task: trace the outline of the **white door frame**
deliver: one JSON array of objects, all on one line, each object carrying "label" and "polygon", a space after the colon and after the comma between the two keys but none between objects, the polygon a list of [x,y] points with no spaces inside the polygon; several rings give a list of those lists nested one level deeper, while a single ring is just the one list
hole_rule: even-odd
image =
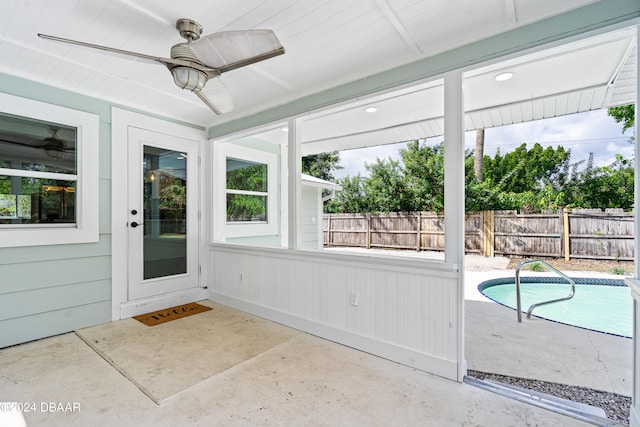
[{"label": "white door frame", "polygon": [[137,127],[197,141],[202,155],[207,152],[205,131],[112,107],[111,194],[111,231],[112,243],[111,247],[112,263],[112,320],[117,320],[189,302],[207,299],[206,280],[206,237],[204,233],[207,227],[202,225],[206,217],[204,209],[208,205],[203,198],[205,184],[203,177],[209,174],[201,173],[199,179],[199,188],[201,225],[199,232],[200,243],[198,256],[203,269],[199,281],[200,287],[183,291],[130,301],[128,299],[128,209],[127,191],[117,191],[128,188],[128,173],[126,160],[128,155],[128,127]]}]

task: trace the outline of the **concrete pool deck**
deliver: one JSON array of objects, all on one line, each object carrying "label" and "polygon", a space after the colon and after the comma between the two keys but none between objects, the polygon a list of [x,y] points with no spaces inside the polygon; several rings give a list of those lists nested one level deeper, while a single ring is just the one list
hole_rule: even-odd
[{"label": "concrete pool deck", "polygon": [[[527,319],[524,315],[522,323],[518,323],[516,311],[493,302],[477,291],[478,284],[486,280],[502,277],[515,277],[515,271],[506,269],[489,271],[465,271],[465,353],[468,369],[505,375],[579,386],[631,396],[632,392],[632,360],[633,354],[632,339],[624,338],[557,323],[534,317]],[[612,274],[580,271],[565,271],[570,277],[623,278]],[[525,272],[524,275],[551,275],[547,273]]]},{"label": "concrete pool deck", "polygon": [[[34,410],[24,414],[28,425],[66,426],[253,425],[346,425],[511,426],[577,426],[589,424],[468,385],[450,381],[273,323],[205,300],[214,310],[148,329],[132,318],[0,350],[0,401],[31,403]],[[587,331],[538,319],[517,324],[514,311],[487,300],[476,290],[480,281],[512,274],[505,266],[491,271],[466,271],[465,352],[469,369],[578,385],[631,396],[631,340]],[[66,405],[53,412],[49,403]],[[479,265],[488,266],[487,259],[477,259]]]},{"label": "concrete pool deck", "polygon": [[[465,356],[468,369],[498,374],[585,387],[630,396],[632,395],[632,359],[633,355],[632,340],[561,324],[534,317],[528,321],[524,315],[522,323],[518,323],[515,310],[497,304],[480,293],[477,288],[478,284],[490,279],[509,277],[515,277],[515,270],[507,268],[511,260],[504,257],[487,257],[476,255],[465,255]],[[380,249],[346,248],[335,248],[330,250],[389,255],[428,259],[443,259],[442,252],[397,251]],[[563,271],[571,277],[624,279],[624,276],[588,271]],[[533,272],[526,269],[521,276],[554,276],[549,272]]]}]

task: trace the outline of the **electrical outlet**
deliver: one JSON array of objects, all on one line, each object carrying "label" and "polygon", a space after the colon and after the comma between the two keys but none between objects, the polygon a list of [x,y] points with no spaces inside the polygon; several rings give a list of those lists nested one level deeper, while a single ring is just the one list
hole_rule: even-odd
[{"label": "electrical outlet", "polygon": [[355,307],[359,305],[359,293],[354,291],[352,291],[350,297],[350,304]]}]

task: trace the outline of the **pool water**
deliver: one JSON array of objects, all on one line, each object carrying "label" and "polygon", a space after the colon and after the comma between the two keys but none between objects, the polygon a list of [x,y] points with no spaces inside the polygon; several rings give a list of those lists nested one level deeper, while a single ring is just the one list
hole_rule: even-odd
[{"label": "pool water", "polygon": [[[630,289],[624,285],[622,280],[584,279],[575,279],[576,285],[575,295],[572,299],[538,307],[533,310],[532,315],[566,324],[626,337],[632,337],[633,314],[632,309],[632,299]],[[521,309],[525,314],[531,304],[566,297],[570,291],[570,284],[557,283],[558,279],[526,277],[521,280]],[[477,287],[487,297],[499,303],[512,308],[516,309],[516,296],[514,278],[488,280]]]}]

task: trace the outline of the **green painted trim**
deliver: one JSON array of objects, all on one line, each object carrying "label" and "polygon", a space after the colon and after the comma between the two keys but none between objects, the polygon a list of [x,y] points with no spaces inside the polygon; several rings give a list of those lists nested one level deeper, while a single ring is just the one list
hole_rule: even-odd
[{"label": "green painted trim", "polygon": [[596,3],[550,18],[427,58],[296,100],[284,105],[240,119],[209,128],[208,132],[209,138],[217,138],[247,129],[286,119],[304,113],[402,85],[441,75],[446,72],[467,67],[524,50],[616,24],[622,23],[640,17],[640,2],[636,0],[602,0]]},{"label": "green painted trim", "polygon": [[18,96],[65,107],[97,114],[101,117],[101,122],[111,124],[111,109],[114,107],[156,118],[169,122],[204,131],[207,128],[196,124],[184,122],[176,119],[152,113],[116,103],[48,85],[44,83],[29,80],[10,74],[0,74],[0,92],[2,92]]},{"label": "green painted trim", "polygon": [[38,101],[73,109],[87,112],[99,115],[101,122],[110,122],[111,105],[103,101],[73,92],[7,74],[0,74],[0,91],[9,94]]}]

